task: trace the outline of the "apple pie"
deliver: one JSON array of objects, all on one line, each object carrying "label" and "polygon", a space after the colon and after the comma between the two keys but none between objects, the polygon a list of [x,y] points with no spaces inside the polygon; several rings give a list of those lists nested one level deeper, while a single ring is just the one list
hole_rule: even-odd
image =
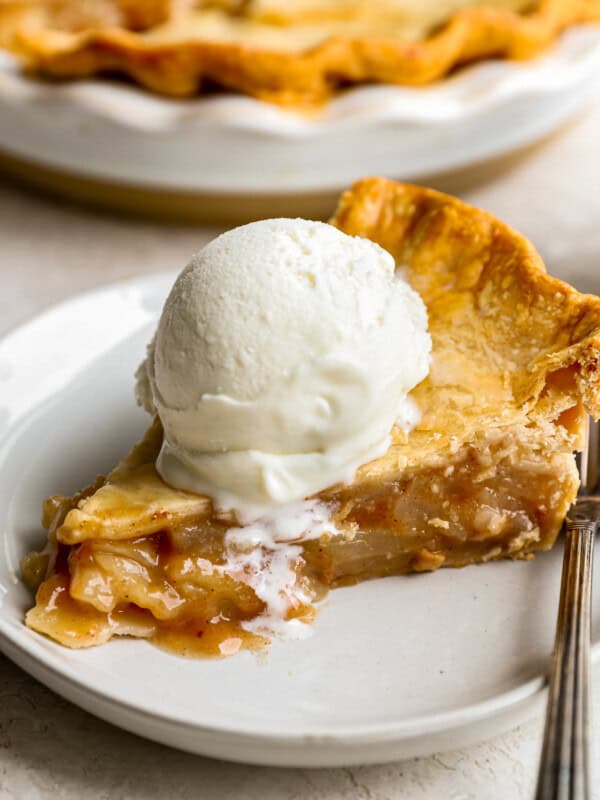
[{"label": "apple pie", "polygon": [[398,268],[426,303],[432,340],[431,370],[411,394],[422,414],[420,423],[408,433],[395,426],[387,454],[359,468],[352,483],[335,485],[305,501],[305,511],[319,521],[319,536],[291,540],[282,535],[271,548],[252,541],[252,530],[241,525],[233,513],[215,511],[209,498],[169,487],[154,467],[164,434],[157,417],[142,441],[106,476],[72,497],[49,497],[44,504],[43,521],[49,535],[46,549],[23,559],[24,580],[37,590],[35,606],[26,614],[27,625],[69,647],[88,647],[122,635],[147,638],[178,653],[228,655],[243,647],[263,647],[269,635],[260,623],[267,611],[263,581],[277,580],[276,600],[282,626],[294,626],[301,634],[315,613],[314,604],[329,588],[377,577],[469,565],[503,558],[528,559],[553,545],[579,485],[574,453],[581,446],[586,413],[600,417],[600,298],[584,295],[546,273],[539,255],[523,237],[488,214],[435,191],[372,177],[356,183],[342,198],[331,223],[346,233],[372,239],[393,255]]},{"label": "apple pie", "polygon": [[104,74],[123,75],[152,90],[171,96],[189,96],[215,86],[283,104],[304,105],[321,102],[345,86],[366,83],[421,85],[437,80],[459,65],[485,58],[527,59],[542,51],[566,26],[600,19],[600,0],[353,0],[151,0],[88,0],[84,4],[73,0],[1,0],[0,5],[0,44],[18,53],[29,71],[48,76],[70,78]]}]

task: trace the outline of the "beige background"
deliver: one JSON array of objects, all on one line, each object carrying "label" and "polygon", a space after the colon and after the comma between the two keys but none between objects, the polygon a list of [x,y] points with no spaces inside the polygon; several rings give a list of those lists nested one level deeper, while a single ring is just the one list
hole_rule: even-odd
[{"label": "beige background", "polygon": [[[61,700],[0,656],[0,799],[113,800],[212,798],[226,800],[256,798],[267,800],[397,800],[519,800],[531,797],[539,747],[540,719],[489,742],[468,750],[393,765],[333,770],[275,770],[226,764],[179,753],[117,730]],[[219,228],[163,227],[60,203],[21,188],[0,176],[0,332],[67,296],[121,278],[183,267],[192,252],[217,233]],[[549,270],[588,290],[600,290],[600,103],[553,138],[519,156],[431,183],[458,194],[504,218],[531,238],[545,257]],[[600,762],[600,723],[595,741],[593,763]],[[595,717],[600,721],[600,692],[596,691]],[[594,798],[600,798],[600,770]]]}]

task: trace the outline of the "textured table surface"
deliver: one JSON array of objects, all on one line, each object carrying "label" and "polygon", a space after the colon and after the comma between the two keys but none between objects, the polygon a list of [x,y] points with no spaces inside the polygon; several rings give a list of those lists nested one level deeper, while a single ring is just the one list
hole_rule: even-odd
[{"label": "textured table surface", "polygon": [[[123,732],[96,719],[59,698],[0,656],[0,798],[73,800],[209,799],[313,800],[397,800],[519,800],[532,797],[542,721],[537,720],[472,749],[378,767],[317,770],[280,770],[232,765],[180,753]],[[0,330],[4,330],[66,296],[125,277],[183,267],[191,253],[216,233],[216,229],[169,227],[123,219],[62,204],[11,185],[0,177]],[[528,235],[545,257],[549,270],[585,289],[600,291],[600,104],[550,140],[518,156],[433,183],[495,213]],[[600,728],[595,739],[593,764],[600,761]],[[600,721],[600,692],[596,691],[595,717]],[[600,799],[600,770],[594,796]]]}]

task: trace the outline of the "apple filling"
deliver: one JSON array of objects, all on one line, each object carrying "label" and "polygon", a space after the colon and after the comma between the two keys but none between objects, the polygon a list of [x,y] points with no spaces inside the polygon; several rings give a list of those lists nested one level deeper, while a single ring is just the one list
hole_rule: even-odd
[{"label": "apple filling", "polygon": [[430,469],[396,482],[368,500],[355,506],[346,519],[355,527],[356,533],[350,540],[341,537],[330,540],[327,544],[310,543],[305,546],[306,558],[312,561],[314,550],[319,576],[331,586],[374,577],[402,573],[434,570],[442,566],[459,566],[501,558],[528,558],[533,551],[552,548],[567,510],[577,490],[578,478],[573,455],[569,453],[530,455],[520,464],[507,459],[491,464],[475,450],[469,448],[459,462],[445,467]]},{"label": "apple filling", "polygon": [[[357,498],[351,487],[340,486],[306,504],[314,504],[332,520],[318,535],[256,543],[229,515],[202,514],[194,523],[168,525],[148,535],[126,538],[92,537],[75,544],[61,542],[61,529],[70,540],[75,534],[62,525],[68,513],[99,486],[72,497],[47,500],[45,524],[49,527],[49,545],[44,553],[32,554],[22,561],[25,580],[38,588],[35,607],[27,613],[27,625],[70,647],[87,647],[123,635],[152,639],[158,645],[185,655],[229,655],[243,647],[255,649],[265,646],[273,633],[302,637],[315,613],[313,603],[324,596],[328,588],[390,574],[427,571],[502,558],[528,558],[534,551],[551,548],[579,483],[572,450],[583,416],[577,407],[562,418],[563,424],[522,425],[488,431],[484,440],[459,446],[454,454],[418,470],[405,471]],[[141,456],[153,459],[154,452],[142,449]]]}]

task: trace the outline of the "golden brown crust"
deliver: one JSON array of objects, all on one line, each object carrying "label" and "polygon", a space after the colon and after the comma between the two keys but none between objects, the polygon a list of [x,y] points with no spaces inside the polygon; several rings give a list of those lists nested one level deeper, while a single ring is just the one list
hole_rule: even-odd
[{"label": "golden brown crust", "polygon": [[131,452],[110,474],[106,481],[90,496],[84,498],[68,512],[63,522],[58,528],[59,542],[72,545],[91,538],[129,539],[135,536],[146,536],[157,532],[176,521],[179,526],[209,515],[211,503],[207,498],[173,489],[162,481],[154,467],[162,441],[162,428],[159,421],[155,420],[143,439]]},{"label": "golden brown crust", "polygon": [[561,281],[546,274],[542,260],[530,243],[522,236],[487,213],[436,191],[371,177],[356,183],[342,198],[332,223],[347,233],[371,238],[392,253],[411,284],[419,291],[427,307],[433,344],[432,366],[428,378],[415,389],[414,397],[424,416],[421,425],[406,438],[396,428],[389,453],[359,470],[355,480],[373,484],[385,479],[386,474],[443,458],[465,444],[483,442],[490,431],[520,424],[526,430],[555,418],[581,400],[591,414],[600,415],[600,298],[583,294]]},{"label": "golden brown crust", "polygon": [[74,33],[93,30],[122,28],[137,32],[165,22],[172,12],[172,0],[88,0],[76,3],[71,0],[0,0],[0,47],[18,49],[19,31],[29,29],[41,31],[52,29],[65,30]]},{"label": "golden brown crust", "polygon": [[[330,222],[347,233],[372,239],[391,252],[400,266],[407,265],[410,282],[421,294],[428,308],[430,323],[435,336],[439,333],[438,346],[451,353],[464,346],[465,334],[470,340],[467,354],[473,370],[481,360],[490,372],[506,366],[515,403],[530,409],[538,400],[549,373],[574,365],[579,391],[588,410],[596,417],[600,417],[600,297],[584,294],[562,281],[547,274],[541,257],[526,238],[488,213],[434,190],[379,178],[366,178],[357,182],[342,196],[337,210]],[[460,323],[461,328],[454,335],[451,321]],[[469,331],[469,324],[478,329]]]},{"label": "golden brown crust", "polygon": [[[553,41],[564,28],[576,23],[600,19],[600,0],[541,0],[532,13],[524,14],[482,7],[469,8],[455,13],[438,33],[420,41],[410,42],[394,37],[334,36],[307,50],[289,52],[234,42],[199,40],[185,33],[185,24],[179,38],[161,41],[159,36],[148,36],[120,27],[92,28],[79,33],[52,29],[51,21],[39,27],[27,23],[19,28],[17,48],[30,70],[50,76],[65,77],[83,77],[107,72],[123,74],[148,88],[167,95],[184,96],[195,94],[208,83],[284,104],[308,104],[322,101],[342,86],[369,82],[420,85],[439,79],[459,64],[488,57],[523,59],[532,57]],[[0,42],[16,41],[14,36],[2,35],[0,30]],[[4,27],[16,27],[9,21]]]}]

